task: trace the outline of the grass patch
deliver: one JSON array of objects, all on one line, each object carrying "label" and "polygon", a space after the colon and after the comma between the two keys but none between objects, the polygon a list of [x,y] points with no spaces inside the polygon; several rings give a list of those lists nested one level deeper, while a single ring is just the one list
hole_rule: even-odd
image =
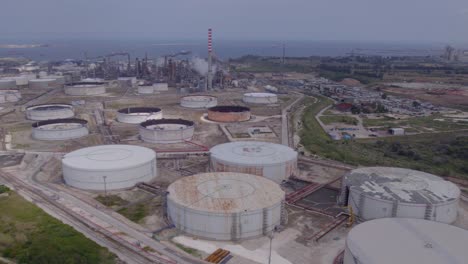
[{"label": "grass patch", "polygon": [[318,103],[313,103],[305,109],[304,114],[302,118],[303,128],[301,132],[301,144],[312,153],[330,159],[336,160],[354,165],[373,166],[390,166],[401,167],[419,170],[444,176],[451,176],[468,178],[468,132],[454,132],[411,135],[398,137],[376,138],[341,141],[332,140],[323,130],[316,120],[315,115],[322,109],[332,103],[330,99],[320,96],[315,96],[319,99]]},{"label": "grass patch", "polygon": [[325,125],[328,125],[334,123],[343,123],[349,125],[356,125],[358,124],[358,120],[354,117],[350,116],[321,116],[320,119]]},{"label": "grass patch", "polygon": [[128,201],[127,201],[123,199],[119,196],[115,195],[108,195],[106,196],[100,195],[95,198],[95,199],[105,205],[109,207],[116,206],[123,206],[128,204]]},{"label": "grass patch", "polygon": [[178,248],[195,257],[201,258],[202,256],[202,255],[198,250],[188,247],[185,246],[179,243],[174,243]]},{"label": "grass patch", "polygon": [[105,264],[116,263],[116,257],[112,254],[69,226],[48,215],[44,211],[25,200],[14,192],[10,191],[10,196],[0,198],[0,241],[0,252],[3,257],[14,260],[18,263],[53,264],[59,264],[63,263],[72,264],[84,263],[95,264]]},{"label": "grass patch", "polygon": [[9,188],[4,185],[0,185],[0,194],[9,192],[11,190]]},{"label": "grass patch", "polygon": [[381,126],[386,128],[395,127],[411,127],[415,129],[420,130],[441,131],[439,132],[448,131],[466,129],[468,129],[468,123],[464,122],[454,122],[450,119],[445,118],[440,115],[433,115],[425,117],[414,117],[406,119],[394,119],[389,117],[385,117],[378,119],[364,119],[363,122],[364,126],[367,127]]},{"label": "grass patch", "polygon": [[152,214],[157,208],[157,207],[161,206],[161,199],[162,198],[158,197],[151,200],[152,201],[147,201],[133,204],[130,206],[121,209],[117,211],[120,214],[124,216],[130,220],[137,223],[147,216]]}]

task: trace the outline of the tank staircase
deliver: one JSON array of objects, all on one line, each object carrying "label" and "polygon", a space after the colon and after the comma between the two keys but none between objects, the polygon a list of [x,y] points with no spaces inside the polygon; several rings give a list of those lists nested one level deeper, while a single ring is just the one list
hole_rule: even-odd
[{"label": "tank staircase", "polygon": [[263,219],[262,226],[262,231],[263,235],[267,235],[268,233],[268,209],[264,208],[263,210],[263,214],[262,221]]},{"label": "tank staircase", "polygon": [[433,212],[434,208],[433,208],[432,204],[427,204],[426,207],[425,212],[424,219],[428,220],[432,220],[433,218]]},{"label": "tank staircase", "polygon": [[306,240],[313,240],[317,242],[327,234],[345,222],[349,217],[349,215],[344,214],[340,214],[342,215],[337,216],[334,220],[325,226],[320,230],[309,238]]}]

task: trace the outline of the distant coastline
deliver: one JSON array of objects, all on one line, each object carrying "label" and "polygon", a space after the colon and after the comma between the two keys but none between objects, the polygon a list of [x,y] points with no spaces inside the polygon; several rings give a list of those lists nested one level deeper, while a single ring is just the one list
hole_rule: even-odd
[{"label": "distant coastline", "polygon": [[21,49],[34,48],[47,47],[50,45],[46,44],[0,44],[0,48],[13,49]]}]

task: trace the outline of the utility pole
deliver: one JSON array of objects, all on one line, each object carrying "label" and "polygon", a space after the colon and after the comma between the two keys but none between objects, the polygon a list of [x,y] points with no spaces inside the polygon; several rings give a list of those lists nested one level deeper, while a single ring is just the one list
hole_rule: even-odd
[{"label": "utility pole", "polygon": [[[107,176],[103,176],[104,186],[104,195],[106,203],[107,203],[107,191],[106,180]],[[106,205],[107,207],[107,204]]]},{"label": "utility pole", "polygon": [[285,62],[285,58],[286,50],[285,43],[283,43],[282,48],[282,63],[284,66]]}]

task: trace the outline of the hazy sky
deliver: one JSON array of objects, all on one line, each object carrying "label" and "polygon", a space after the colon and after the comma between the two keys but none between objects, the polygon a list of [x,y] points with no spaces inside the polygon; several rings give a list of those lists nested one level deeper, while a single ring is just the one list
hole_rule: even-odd
[{"label": "hazy sky", "polygon": [[0,0],[0,33],[5,36],[20,33],[60,33],[132,37],[149,37],[161,39],[181,39],[204,38],[208,27],[213,27],[215,37],[220,39],[319,40],[405,41],[418,42],[442,42],[447,43],[468,42],[468,0],[462,0]]}]

